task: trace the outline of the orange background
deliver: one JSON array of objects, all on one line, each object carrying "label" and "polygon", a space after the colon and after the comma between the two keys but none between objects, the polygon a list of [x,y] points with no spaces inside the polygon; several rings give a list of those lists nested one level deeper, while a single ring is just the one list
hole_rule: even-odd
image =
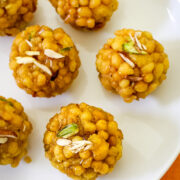
[{"label": "orange background", "polygon": [[180,180],[180,155],[179,155],[173,164],[161,180]]}]

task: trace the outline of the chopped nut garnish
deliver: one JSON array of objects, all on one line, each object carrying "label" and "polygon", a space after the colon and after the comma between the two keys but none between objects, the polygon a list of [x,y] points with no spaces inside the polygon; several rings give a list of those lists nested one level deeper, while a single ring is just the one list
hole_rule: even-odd
[{"label": "chopped nut garnish", "polygon": [[30,40],[35,36],[36,32],[34,31],[32,31],[29,36],[29,40]]},{"label": "chopped nut garnish", "polygon": [[128,58],[124,55],[125,54],[120,53],[121,58],[126,62],[133,68],[135,67],[135,64]]},{"label": "chopped nut garnish", "polygon": [[143,43],[142,45],[143,49],[146,50],[147,50],[147,48]]},{"label": "chopped nut garnish", "polygon": [[128,75],[128,79],[132,81],[140,81],[144,79],[141,77],[129,76]]},{"label": "chopped nut garnish", "polygon": [[131,32],[129,35],[132,41],[135,42],[135,39],[133,38]]},{"label": "chopped nut garnish", "polygon": [[139,53],[136,49],[134,45],[135,45],[133,41],[129,41],[131,42],[124,43],[122,46],[123,47],[123,51],[124,51],[128,53],[139,54]]},{"label": "chopped nut garnish", "polygon": [[[132,41],[128,42],[123,44],[123,48],[125,52],[137,54],[147,54],[147,52],[142,50],[147,50],[146,46],[140,43],[138,39],[138,36],[142,35],[141,34],[141,32],[135,32],[134,38],[133,36],[132,38],[132,34],[129,34],[130,37]],[[137,50],[135,46],[135,44],[137,46]]]},{"label": "chopped nut garnish", "polygon": [[31,56],[36,56],[40,55],[40,52],[38,51],[26,51],[26,53],[25,51],[26,55]]},{"label": "chopped nut garnish", "polygon": [[39,31],[39,36],[43,31],[44,33],[44,29],[42,29]]},{"label": "chopped nut garnish", "polygon": [[84,140],[78,141],[74,141],[74,142],[70,140],[66,139],[59,139],[55,142],[60,146],[64,146],[62,147],[67,146],[68,146],[70,150],[74,153],[77,153],[81,151],[82,150],[86,151],[87,150],[91,148],[92,146],[92,142],[90,141]]},{"label": "chopped nut garnish", "polygon": [[67,139],[59,139],[55,142],[60,146],[65,146],[70,145],[72,141]]},{"label": "chopped nut garnish", "polygon": [[1,137],[0,140],[0,144],[5,144],[8,140],[8,138],[6,137]]},{"label": "chopped nut garnish", "polygon": [[1,97],[0,96],[0,100],[6,102],[11,106],[13,106],[13,103]]},{"label": "chopped nut garnish", "polygon": [[87,150],[91,148],[92,146],[92,142],[86,140],[83,140],[79,141],[72,142],[72,144],[68,146],[70,146],[70,150],[75,153],[77,153],[81,151],[82,150]]},{"label": "chopped nut garnish", "polygon": [[60,52],[66,51],[70,51],[72,47],[68,47],[61,49]]},{"label": "chopped nut garnish", "polygon": [[135,32],[134,38],[137,45],[140,50],[143,50],[142,46],[138,39],[138,36],[141,34],[137,32]]},{"label": "chopped nut garnish", "polygon": [[32,47],[32,43],[28,40],[25,40],[27,44],[31,47]]},{"label": "chopped nut garnish", "polygon": [[58,132],[57,137],[61,137],[66,138],[70,137],[78,133],[79,131],[78,125],[74,123],[68,125]]},{"label": "chopped nut garnish", "polygon": [[3,137],[10,138],[17,138],[17,136],[13,131],[7,130],[2,130],[1,128],[0,133],[0,139],[1,137],[5,138]]},{"label": "chopped nut garnish", "polygon": [[45,49],[44,54],[48,57],[52,58],[57,59],[63,58],[64,56],[50,49]]},{"label": "chopped nut garnish", "polygon": [[52,67],[53,63],[51,59],[50,62],[50,67]]},{"label": "chopped nut garnish", "polygon": [[27,125],[23,124],[23,130],[21,131],[25,132],[26,128],[26,126]]},{"label": "chopped nut garnish", "polygon": [[17,63],[20,64],[28,64],[33,63],[45,72],[51,76],[52,76],[52,73],[48,67],[44,65],[39,63],[40,62],[35,61],[37,60],[31,57],[16,57]]}]

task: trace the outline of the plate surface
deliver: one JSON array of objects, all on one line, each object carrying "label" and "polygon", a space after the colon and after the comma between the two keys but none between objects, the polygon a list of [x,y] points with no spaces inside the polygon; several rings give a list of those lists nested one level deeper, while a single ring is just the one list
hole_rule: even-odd
[{"label": "plate surface", "polygon": [[[179,51],[180,45],[180,0],[153,0],[149,1],[139,0],[119,0],[119,8],[113,15],[111,20],[102,30],[95,32],[82,32],[74,29],[68,25],[64,24],[48,1],[49,0],[39,0],[39,6],[32,24],[36,24],[47,25],[53,28],[62,27],[71,36],[80,52],[80,56],[82,64],[78,78],[74,82],[68,91],[62,95],[48,99],[33,98],[17,87],[8,66],[10,49],[13,38],[9,37],[0,37],[0,55],[1,59],[0,66],[0,94],[7,97],[13,97],[22,103],[32,123],[34,128],[30,138],[29,154],[32,158],[32,163],[27,164],[22,161],[18,167],[13,169],[8,166],[0,166],[0,180],[10,180],[14,179],[21,180],[35,180],[39,179],[48,180],[52,179],[57,180],[61,179],[65,180],[70,179],[51,166],[49,160],[45,158],[42,140],[46,125],[50,118],[58,111],[60,107],[72,102],[76,103],[85,102],[91,105],[100,107],[113,114],[124,134],[124,139],[123,143],[124,147],[123,153],[123,157],[116,165],[112,174],[99,178],[106,180],[112,179],[113,180],[152,180],[159,179],[165,172],[180,151],[180,84],[179,80],[180,74],[180,55]],[[151,31],[155,38],[163,44],[170,60],[170,67],[167,80],[151,95],[144,100],[127,104],[117,95],[111,93],[105,90],[99,82],[95,66],[95,57],[97,52],[105,42],[107,38],[113,37],[113,31],[123,28],[131,28]]]}]

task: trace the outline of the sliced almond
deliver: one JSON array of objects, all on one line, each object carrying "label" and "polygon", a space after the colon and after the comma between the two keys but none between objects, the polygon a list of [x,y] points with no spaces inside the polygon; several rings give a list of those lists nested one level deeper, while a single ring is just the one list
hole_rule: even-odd
[{"label": "sliced almond", "polygon": [[8,130],[0,130],[0,138],[5,138],[3,137],[12,138],[17,138],[17,136],[15,132]]},{"label": "sliced almond", "polygon": [[55,142],[60,146],[66,146],[71,144],[71,140],[65,139],[59,139]]},{"label": "sliced almond", "polygon": [[26,130],[26,126],[27,125],[23,124],[23,130],[21,131],[25,132]]},{"label": "sliced almond", "polygon": [[32,47],[32,43],[28,40],[25,40],[27,44],[31,47]]},{"label": "sliced almond", "polygon": [[142,44],[143,49],[146,50],[147,50],[147,47],[146,46]]},{"label": "sliced almond", "polygon": [[25,54],[29,56],[36,56],[40,55],[40,52],[38,51],[26,51]]},{"label": "sliced almond", "polygon": [[44,33],[44,29],[42,29],[39,31],[39,36],[43,31]]},{"label": "sliced almond", "polygon": [[82,164],[84,160],[83,158],[80,162],[80,164]]},{"label": "sliced almond", "polygon": [[91,148],[92,146],[92,144],[87,145],[84,149],[85,151]]},{"label": "sliced almond", "polygon": [[144,79],[141,77],[128,76],[128,79],[132,81],[140,81]]},{"label": "sliced almond", "polygon": [[134,36],[135,41],[137,45],[140,50],[143,50],[142,46],[139,40],[138,41],[138,36],[141,34],[138,32],[136,32]]},{"label": "sliced almond", "polygon": [[0,144],[5,144],[8,140],[8,138],[6,137],[1,137],[0,140]]},{"label": "sliced almond", "polygon": [[53,63],[51,59],[50,62],[50,67],[52,67]]},{"label": "sliced almond", "polygon": [[135,42],[135,39],[133,38],[131,32],[129,35],[132,41]]},{"label": "sliced almond", "polygon": [[44,54],[48,57],[56,59],[59,59],[64,57],[66,57],[50,49],[45,49]]},{"label": "sliced almond", "polygon": [[70,145],[70,150],[75,153],[77,153],[84,149],[85,150],[86,149],[87,150],[92,147],[92,142],[84,140],[80,141],[76,141],[71,143],[73,144]]},{"label": "sliced almond", "polygon": [[45,72],[51,76],[52,76],[52,73],[48,67],[44,65],[39,63],[40,62],[35,61],[37,60],[31,57],[16,57],[17,63],[20,64],[28,64],[33,63]]},{"label": "sliced almond", "polygon": [[12,138],[16,139],[17,137],[14,135],[0,135],[0,139],[2,137]]},{"label": "sliced almond", "polygon": [[123,54],[121,53],[119,53],[122,59],[127,63],[133,68],[135,67],[135,64],[128,58]]}]

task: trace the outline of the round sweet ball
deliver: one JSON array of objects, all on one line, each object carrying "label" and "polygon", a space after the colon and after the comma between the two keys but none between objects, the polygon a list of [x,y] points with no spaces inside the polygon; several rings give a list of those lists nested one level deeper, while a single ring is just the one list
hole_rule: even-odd
[{"label": "round sweet ball", "polygon": [[125,102],[131,102],[134,100],[139,100],[140,98],[144,98],[155,90],[166,78],[166,74],[169,67],[169,62],[168,57],[164,50],[163,46],[157,41],[153,37],[150,32],[142,31],[138,31],[130,29],[123,29],[115,32],[115,38],[108,39],[107,42],[99,52],[96,57],[96,67],[99,74],[99,78],[103,86],[107,89],[119,94],[123,98]]},{"label": "round sweet ball", "polygon": [[48,27],[44,26],[35,25],[27,28],[22,32],[17,35],[12,45],[10,56],[10,67],[12,71],[13,69],[13,74],[18,86],[23,89],[34,97],[48,97],[55,96],[62,93],[69,87],[72,82],[78,75],[78,70],[80,66],[80,61],[77,50],[71,38],[60,28],[53,30]]},{"label": "round sweet ball", "polygon": [[80,29],[84,29],[91,30],[98,29],[104,26],[106,22],[110,19],[114,11],[117,9],[118,5],[118,1],[116,0],[49,0],[55,8],[57,12],[65,22],[65,23],[70,24],[75,27]]},{"label": "round sweet ball", "polygon": [[24,29],[27,24],[27,23],[31,21],[33,17],[33,14],[36,10],[37,4],[37,0],[1,0],[0,3],[0,34],[1,36],[6,35],[15,35],[20,31]]},{"label": "round sweet ball", "polygon": [[56,168],[70,177],[74,179],[90,180],[94,180],[100,175],[104,175],[110,173],[113,169],[115,165],[122,155],[122,141],[123,137],[122,133],[112,115],[106,112],[101,109],[96,107],[90,106],[84,103],[79,104],[70,104],[64,107],[62,107],[60,112],[50,119],[49,123],[47,125],[47,129],[44,135],[44,143],[45,153],[46,157],[50,160],[52,165]]},{"label": "round sweet ball", "polygon": [[19,163],[22,158],[27,154],[28,138],[29,134],[31,133],[32,127],[31,123],[28,120],[27,116],[24,112],[24,110],[21,104],[15,100],[11,98],[7,99],[1,96],[0,97],[0,165],[5,165],[9,164],[13,167],[17,167]]}]

